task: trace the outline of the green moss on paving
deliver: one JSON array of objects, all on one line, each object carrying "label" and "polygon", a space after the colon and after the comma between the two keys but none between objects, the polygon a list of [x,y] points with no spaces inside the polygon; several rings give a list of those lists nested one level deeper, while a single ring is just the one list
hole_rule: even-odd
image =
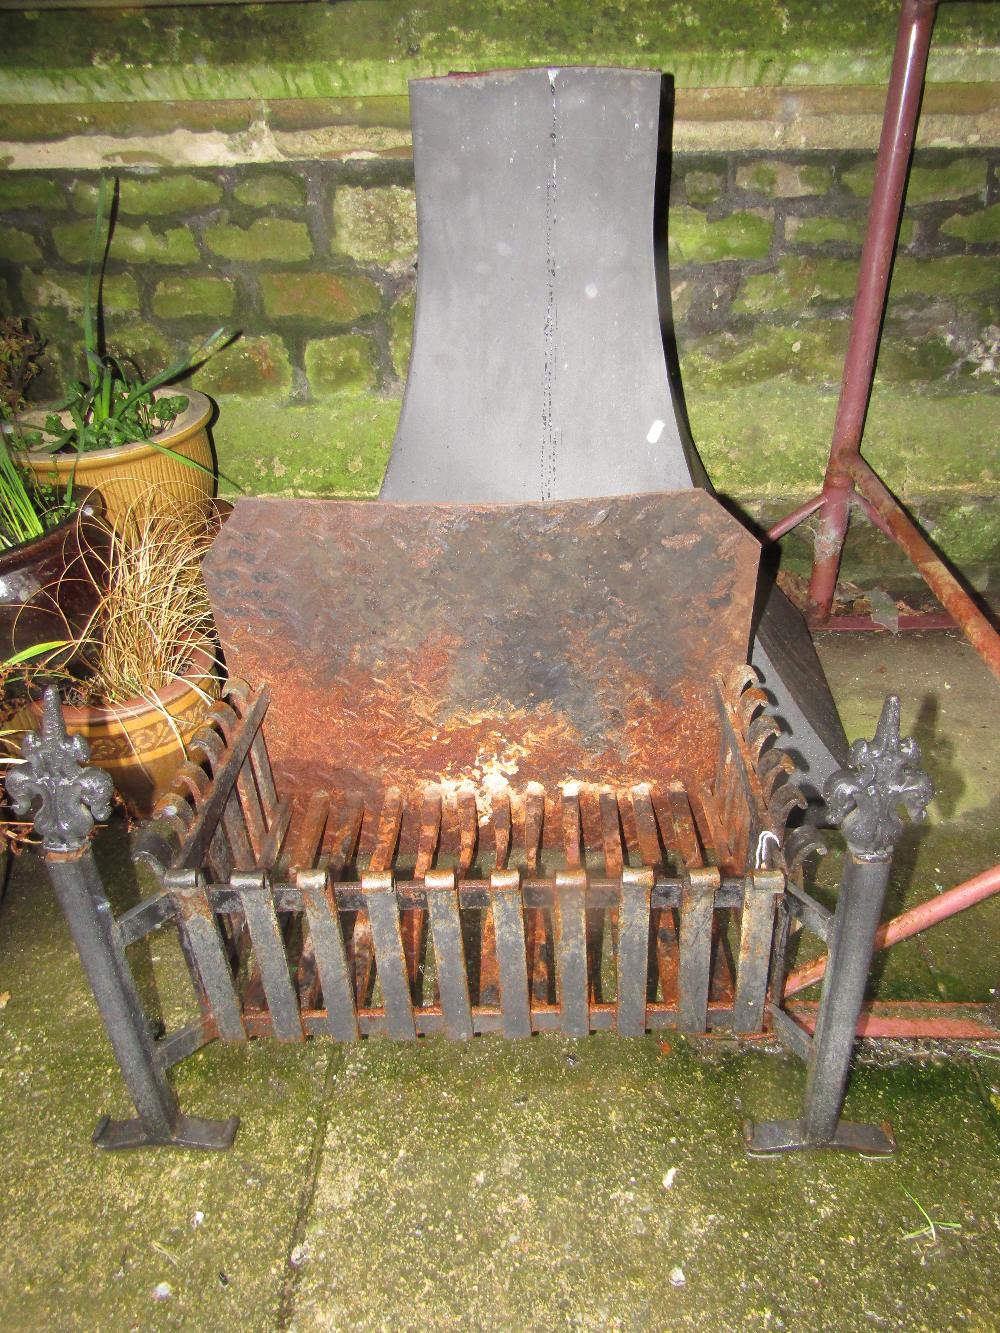
[{"label": "green moss on paving", "polygon": [[[99,1153],[89,1139],[99,1114],[130,1115],[123,1085],[51,891],[30,857],[17,865],[2,910],[5,1006],[0,1011],[0,1056],[5,1112],[0,1121],[0,1183],[8,1232],[0,1257],[0,1323],[6,1328],[107,1329],[189,1327],[274,1328],[329,1061],[337,1057],[332,1047],[283,1050],[269,1042],[249,1048],[212,1046],[174,1072],[179,1096],[190,1111],[222,1117],[239,1110],[246,1116],[236,1146],[228,1155],[145,1152],[117,1155]],[[103,846],[101,855],[120,909],[137,894],[126,859],[120,855],[109,864]],[[167,961],[170,939],[154,935],[150,952],[158,965]],[[191,992],[175,956],[169,984]],[[153,1293],[160,1283],[169,1283],[170,1296],[159,1302]]]},{"label": "green moss on paving", "polygon": [[[748,385],[738,391],[693,393],[686,399],[693,435],[715,485],[722,491],[744,495],[810,494],[821,482],[836,410],[836,392],[824,393],[781,379]],[[964,489],[980,495],[995,495],[1000,484],[995,463],[995,443],[1000,427],[1000,398],[985,394],[923,395],[916,399],[911,391],[879,386],[877,380],[864,434],[866,452],[896,492],[929,495]]]},{"label": "green moss on paving", "polygon": [[[404,1310],[413,1327],[767,1329],[827,1327],[831,1289],[852,1296],[837,1303],[837,1328],[849,1331],[880,1325],[932,1331],[977,1318],[998,1252],[991,1181],[977,1158],[995,1154],[995,1118],[980,1097],[972,1070],[935,1063],[858,1072],[850,1095],[850,1112],[871,1121],[891,1117],[904,1149],[899,1159],[876,1166],[859,1159],[830,1157],[753,1161],[742,1153],[737,1119],[794,1114],[801,1096],[804,1072],[792,1059],[727,1048],[697,1054],[684,1039],[668,1033],[665,1051],[655,1039],[623,1042],[611,1037],[512,1043],[489,1037],[465,1047],[436,1040],[411,1049],[376,1041],[349,1051],[335,1081],[324,1155],[294,1291],[294,1326],[300,1330],[384,1328],[388,1311]],[[922,1223],[905,1190],[916,1196],[939,1220],[956,1220],[963,1228],[930,1254],[903,1237]]]},{"label": "green moss on paving", "polygon": [[[361,393],[335,396],[320,404],[285,408],[270,403],[248,399],[219,397],[219,417],[213,433],[221,469],[231,480],[251,493],[372,497],[377,494],[386,465],[399,411],[399,401]],[[223,491],[231,489],[223,482]]]}]

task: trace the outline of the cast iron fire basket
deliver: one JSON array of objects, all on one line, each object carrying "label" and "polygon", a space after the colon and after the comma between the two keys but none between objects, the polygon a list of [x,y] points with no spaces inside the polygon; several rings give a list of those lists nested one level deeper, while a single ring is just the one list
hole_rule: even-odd
[{"label": "cast iron fire basket", "polygon": [[[898,700],[889,700],[874,742],[858,742],[830,790],[831,811],[844,822],[849,848],[835,915],[804,893],[800,865],[817,843],[809,825],[788,832],[788,816],[803,804],[753,668],[739,662],[739,633],[752,601],[740,595],[748,538],[710,497],[689,493],[547,507],[320,506],[318,521],[339,523],[348,564],[359,540],[368,564],[355,570],[355,615],[324,648],[331,672],[354,670],[359,698],[391,681],[397,708],[429,660],[454,685],[450,693],[425,690],[424,714],[409,747],[390,708],[381,728],[370,704],[352,729],[329,725],[323,737],[329,774],[364,779],[310,791],[283,741],[288,787],[276,776],[262,730],[270,692],[231,682],[137,846],[158,877],[158,890],[115,920],[89,849],[91,824],[107,815],[111,779],[86,763],[86,742],[66,736],[55,691],[46,698],[42,734],[27,738],[25,763],[7,782],[20,812],[42,799],[35,820],[49,870],[138,1114],[130,1121],[101,1120],[93,1140],[107,1149],[157,1144],[220,1149],[231,1144],[238,1123],[183,1115],[167,1078],[168,1068],[215,1039],[389,1036],[401,1040],[498,1032],[513,1038],[551,1030],[579,1038],[601,1029],[635,1037],[652,1030],[759,1032],[768,1008],[776,1031],[810,1067],[803,1118],[747,1128],[751,1151],[827,1146],[887,1154],[895,1146],[885,1129],[840,1121],[852,1043],[899,820],[892,807],[901,798],[918,818],[930,794],[915,745],[899,740]],[[457,555],[490,534],[501,584],[511,580],[497,524],[515,532],[526,563],[505,616],[486,614],[435,657],[418,610],[423,583],[446,610],[469,584]],[[128,947],[169,925],[176,927],[201,1013],[197,1021],[157,1039],[145,1014],[127,956]],[[793,919],[826,938],[831,950],[815,1037],[780,1010],[786,940]],[[696,586],[680,638],[669,641],[671,597],[654,608],[616,598],[617,578]],[[483,737],[506,725],[520,740],[499,754],[521,758],[516,784],[482,771]],[[387,625],[371,601],[390,565],[415,613]],[[479,784],[437,771],[449,727],[456,757],[479,758]],[[239,509],[229,541],[212,558],[229,570],[242,540]],[[477,591],[488,611],[500,605],[488,579]],[[614,781],[592,780],[590,765],[605,762]],[[309,700],[285,724],[300,735]],[[551,600],[553,578],[567,596],[564,608]],[[262,502],[248,501],[243,515],[256,520]],[[721,671],[691,669],[713,657]],[[616,734],[605,728],[617,698]],[[593,640],[580,652],[580,626]]]}]

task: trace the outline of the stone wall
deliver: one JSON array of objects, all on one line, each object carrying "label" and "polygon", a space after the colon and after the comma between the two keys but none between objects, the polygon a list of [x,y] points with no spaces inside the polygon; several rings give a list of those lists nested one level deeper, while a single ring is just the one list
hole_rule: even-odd
[{"label": "stone wall", "polygon": [[[44,55],[45,43],[33,29],[26,56],[0,79],[0,151],[10,169],[0,172],[0,302],[4,311],[32,316],[47,336],[51,365],[38,390],[50,393],[75,370],[85,271],[99,171],[120,179],[120,203],[104,293],[108,343],[155,371],[222,323],[243,335],[192,379],[220,403],[215,439],[228,486],[269,493],[374,495],[387,457],[402,394],[414,305],[416,229],[407,109],[396,58],[365,66],[365,96],[348,97],[343,82],[302,97],[244,102],[244,65],[226,66],[214,100],[204,101],[214,52],[189,71],[190,99],[165,102],[174,65],[156,58],[111,69],[104,98],[97,58],[59,76],[28,55]],[[691,431],[717,487],[766,520],[790,508],[818,486],[831,431],[873,167],[883,92],[872,80],[884,59],[846,51],[840,86],[819,82],[841,56],[831,51],[787,66],[785,86],[729,86],[744,67],[677,90],[668,247],[675,338]],[[1000,100],[987,77],[1000,63],[981,40],[965,62],[960,41],[938,56],[956,82],[928,86],[866,439],[866,451],[947,550],[986,588],[1000,552],[996,442],[1000,422],[998,285],[1000,237]],[[861,582],[905,582],[906,567],[859,523],[846,572]],[[120,14],[115,30],[133,34],[118,55],[139,55],[137,18]],[[200,10],[199,24],[238,25],[259,11],[239,9],[240,19]],[[252,22],[287,25],[305,7],[288,5]],[[406,8],[381,2],[332,10],[372,16]],[[793,568],[806,560],[805,533],[784,542]],[[591,43],[572,52],[595,63],[615,54]],[[331,13],[318,6],[301,19],[330,30]],[[139,26],[156,32],[171,11],[150,11]],[[258,76],[263,93],[274,99],[275,65]],[[982,7],[957,5],[961,22],[981,22]],[[515,52],[490,51],[494,63],[524,63]],[[880,33],[891,47],[891,5]],[[677,69],[669,52],[653,62]],[[476,66],[455,54],[449,67]]]}]

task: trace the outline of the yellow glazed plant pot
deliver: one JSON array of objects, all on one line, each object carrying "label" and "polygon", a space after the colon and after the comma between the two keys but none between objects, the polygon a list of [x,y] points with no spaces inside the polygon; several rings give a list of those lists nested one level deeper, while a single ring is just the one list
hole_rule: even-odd
[{"label": "yellow glazed plant pot", "polygon": [[[168,790],[179,765],[186,757],[186,745],[205,718],[220,689],[214,653],[206,645],[194,648],[183,676],[155,693],[154,701],[139,698],[120,705],[62,706],[68,733],[84,735],[90,746],[90,762],[110,773],[131,817],[141,819],[149,817],[157,800]],[[36,727],[41,721],[41,702],[32,704]]]},{"label": "yellow glazed plant pot", "polygon": [[[116,527],[127,512],[148,505],[156,507],[158,496],[194,506],[200,514],[208,514],[215,487],[214,459],[208,435],[208,425],[214,407],[205,394],[184,388],[169,388],[156,391],[153,397],[183,395],[189,403],[168,429],[153,437],[156,443],[201,465],[195,468],[153,446],[149,441],[89,452],[52,455],[37,449],[27,452],[28,468],[40,482],[64,486],[72,473],[76,487],[96,489],[102,494],[106,519]],[[38,410],[23,414],[23,424],[40,429],[47,413]]]}]

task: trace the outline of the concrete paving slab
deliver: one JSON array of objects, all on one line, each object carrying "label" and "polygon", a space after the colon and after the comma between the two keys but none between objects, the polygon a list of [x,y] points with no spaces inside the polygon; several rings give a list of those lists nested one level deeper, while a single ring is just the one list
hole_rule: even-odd
[{"label": "concrete paving slab", "polygon": [[[789,1058],[744,1047],[697,1053],[685,1039],[620,1041],[600,1036],[581,1043],[555,1038],[517,1044],[484,1038],[463,1048],[432,1040],[406,1049],[378,1039],[350,1050],[334,1081],[323,1158],[302,1246],[289,1326],[302,1333],[336,1329],[830,1329],[990,1327],[985,1310],[1000,1254],[995,1214],[996,1118],[979,1097],[971,1072],[960,1065],[933,1062],[860,1070],[851,1092],[850,1109],[858,1118],[893,1118],[903,1151],[895,1161],[876,1162],[832,1155],[751,1161],[744,1156],[738,1131],[740,1115],[788,1115],[801,1093],[802,1071]],[[938,1221],[956,1221],[962,1230],[941,1232],[938,1244],[903,1237],[923,1223],[907,1189]]]},{"label": "concrete paving slab", "polygon": [[[225,1155],[149,1150],[117,1155],[102,1153],[89,1143],[98,1114],[129,1115],[123,1084],[59,911],[33,857],[24,857],[15,866],[0,917],[0,1194],[3,1201],[4,1243],[0,1248],[0,1327],[7,1329],[273,1328],[278,1316],[330,1063],[337,1058],[336,1047],[318,1044],[291,1050],[266,1041],[245,1048],[213,1044],[176,1069],[174,1079],[183,1106],[200,1114],[224,1116],[237,1111],[246,1116],[234,1148]],[[171,981],[162,968],[157,980]]]}]

